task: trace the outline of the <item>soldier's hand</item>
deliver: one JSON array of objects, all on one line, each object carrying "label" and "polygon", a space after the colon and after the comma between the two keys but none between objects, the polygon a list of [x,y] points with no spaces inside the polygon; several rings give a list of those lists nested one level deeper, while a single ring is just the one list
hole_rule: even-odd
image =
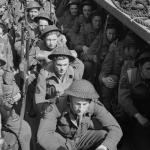
[{"label": "soldier's hand", "polygon": [[27,75],[28,80],[28,84],[30,84],[36,77],[37,76],[33,73],[28,73],[28,77]]},{"label": "soldier's hand", "polygon": [[102,78],[102,80],[105,86],[109,88],[115,88],[113,87],[117,84],[116,83],[111,77],[104,77],[106,78]]},{"label": "soldier's hand", "polygon": [[72,55],[76,58],[77,58],[77,52],[74,50],[70,50]]},{"label": "soldier's hand", "polygon": [[65,87],[61,86],[61,84],[56,84],[54,85],[56,89],[56,93],[58,94],[56,94],[58,97],[64,94],[64,88]]},{"label": "soldier's hand", "polygon": [[84,53],[87,54],[89,48],[88,47],[84,45],[82,48]]},{"label": "soldier's hand", "polygon": [[150,125],[150,121],[145,117],[139,113],[135,114],[135,117],[141,126],[142,125],[143,127],[147,127],[145,126]]},{"label": "soldier's hand", "polygon": [[97,147],[96,150],[108,150],[106,146],[102,145],[101,145]]},{"label": "soldier's hand", "polygon": [[13,98],[14,103],[15,102],[18,102],[20,100],[21,96],[20,92],[19,94],[18,92]]}]

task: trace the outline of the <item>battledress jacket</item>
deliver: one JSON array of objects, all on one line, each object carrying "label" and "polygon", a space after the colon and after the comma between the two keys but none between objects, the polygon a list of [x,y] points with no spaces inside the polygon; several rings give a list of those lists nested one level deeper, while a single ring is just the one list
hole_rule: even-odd
[{"label": "battledress jacket", "polygon": [[[92,122],[92,118],[96,118],[99,123],[101,124],[98,130],[103,130],[108,131],[104,140],[101,144],[105,145],[109,150],[115,149],[122,136],[122,131],[119,125],[112,115],[109,113],[101,103],[94,101],[91,102],[88,110],[83,116],[83,118],[81,122],[81,129],[77,124],[77,122],[75,118],[71,113],[70,107],[67,100],[63,100],[65,101],[60,101],[60,104],[56,105],[51,105],[51,109],[49,109],[49,111],[41,121],[40,124],[39,129],[39,133],[40,137],[44,138],[44,135],[48,133],[50,135],[51,139],[56,139],[57,141],[57,137],[56,134],[60,134],[62,136],[67,139],[73,140],[73,141],[77,138],[79,138],[87,132],[85,131],[91,130],[89,129],[94,130],[95,127],[93,126]],[[49,125],[47,127],[45,130],[45,123]]]}]

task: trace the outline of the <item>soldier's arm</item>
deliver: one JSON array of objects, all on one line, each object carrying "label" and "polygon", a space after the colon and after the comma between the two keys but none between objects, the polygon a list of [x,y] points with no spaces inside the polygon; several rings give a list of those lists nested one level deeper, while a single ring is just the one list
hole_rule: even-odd
[{"label": "soldier's arm", "polygon": [[82,79],[82,78],[84,71],[84,65],[82,61],[77,58],[76,58],[74,62],[72,63],[71,64],[72,68],[73,66],[74,72],[74,78],[77,79]]},{"label": "soldier's arm", "polygon": [[38,61],[36,58],[37,54],[37,53],[39,50],[39,48],[38,47],[34,47],[34,46],[30,49],[29,54],[29,65],[30,67],[33,66],[37,65]]},{"label": "soldier's arm", "polygon": [[125,75],[122,75],[122,76],[119,83],[118,96],[118,100],[119,104],[123,107],[125,112],[127,112],[130,116],[134,117],[133,116],[138,113],[138,111],[133,104],[133,101],[131,97],[131,91],[130,86],[132,85],[130,85],[127,73],[127,72],[123,74]]},{"label": "soldier's arm", "polygon": [[78,38],[79,38],[76,44],[75,49],[77,52],[83,52],[83,46],[87,46],[85,45],[85,41],[87,34],[86,36],[86,32],[83,25],[80,30],[80,32]]},{"label": "soldier's arm", "polygon": [[102,125],[103,129],[107,131],[107,135],[101,145],[103,145],[107,147],[107,148],[111,150],[112,149],[116,147],[120,140],[123,134],[121,129],[119,125],[115,119],[106,109],[102,104],[98,104],[96,103],[94,107],[94,114],[98,120]]},{"label": "soldier's arm", "polygon": [[40,112],[42,111],[42,107],[44,106],[42,106],[45,101],[46,91],[46,73],[44,69],[42,69],[39,74],[36,87],[35,96],[35,101]]},{"label": "soldier's arm", "polygon": [[106,56],[102,65],[102,67],[100,76],[101,80],[103,77],[107,77],[111,72],[113,66],[114,56],[114,51],[110,51],[112,52],[109,52]]},{"label": "soldier's arm", "polygon": [[99,46],[101,42],[101,37],[100,32],[90,46],[88,52],[90,54],[97,54],[97,53],[100,49],[99,50]]},{"label": "soldier's arm", "polygon": [[12,49],[9,41],[8,40],[7,47],[7,61],[8,59],[7,63],[9,64],[6,64],[10,66],[9,67],[13,68],[14,64],[13,63],[13,58]]},{"label": "soldier's arm", "polygon": [[75,21],[71,30],[71,32],[75,33],[79,33],[80,29],[80,25],[79,18],[78,16],[75,20]]}]

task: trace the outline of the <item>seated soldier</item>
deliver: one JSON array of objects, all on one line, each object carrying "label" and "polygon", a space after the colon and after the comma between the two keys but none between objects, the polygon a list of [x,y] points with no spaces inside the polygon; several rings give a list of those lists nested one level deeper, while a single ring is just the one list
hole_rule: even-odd
[{"label": "seated soldier", "polygon": [[120,77],[121,70],[123,63],[124,59],[124,55],[123,40],[119,40],[119,42],[117,38],[111,45],[110,44],[109,51],[106,56],[103,62],[100,74],[99,75],[99,81],[101,85],[102,99],[102,101],[104,105],[111,113],[115,113],[118,106],[117,93],[118,82]]},{"label": "seated soldier", "polygon": [[93,3],[91,1],[87,1],[87,0],[81,3],[81,5],[82,14],[80,14],[75,20],[74,24],[71,29],[70,33],[70,37],[73,44],[75,45],[78,41],[79,33],[82,26],[82,25],[90,23],[90,18],[92,13],[93,7]]},{"label": "seated soldier", "polygon": [[98,34],[101,34],[102,30],[102,19],[100,13],[96,11],[96,12],[93,13],[91,17],[91,22],[88,24],[83,25],[81,28],[80,32],[80,36],[79,41],[76,46],[75,49],[79,55],[79,57],[84,63],[85,67],[85,71],[84,75],[85,79],[89,79],[87,80],[92,81],[94,77],[94,73],[92,72],[90,75],[89,73],[93,68],[94,64],[96,60],[96,56],[94,56],[94,57],[90,59],[87,55],[89,50],[89,48],[94,41]]},{"label": "seated soldier", "polygon": [[[29,125],[25,120],[21,120],[21,117],[17,114],[16,113],[14,107],[15,103],[16,103],[20,100],[21,96],[20,91],[16,83],[15,84],[14,76],[13,72],[5,70],[3,67],[6,65],[6,61],[4,55],[1,54],[0,57],[0,112],[2,115],[2,120],[3,126],[7,128],[13,132],[14,133],[15,133],[20,143],[21,147],[22,150],[30,150],[30,149],[31,130]],[[7,143],[8,145],[10,144],[11,146],[11,143]],[[12,139],[11,139],[12,141],[14,140]]]},{"label": "seated soldier", "polygon": [[57,106],[53,104],[49,105],[46,110],[43,117],[41,119],[37,136],[39,144],[46,150],[60,150],[58,149],[65,150],[116,150],[118,142],[119,142],[122,136],[122,131],[119,125],[112,115],[108,112],[105,108],[98,100],[99,96],[96,91],[93,85],[89,81],[81,79],[82,80],[77,80],[73,82],[69,88],[64,93],[68,95],[68,99],[60,102]]},{"label": "seated soldier", "polygon": [[[125,112],[129,115],[132,126],[131,128],[130,137],[131,144],[135,147],[132,147],[137,150],[149,150],[150,148],[150,108],[150,58],[150,53],[149,51],[145,51],[136,58],[135,65],[136,67],[131,69],[130,72],[127,71],[122,74],[120,81],[118,93],[118,99],[120,104],[123,108]],[[125,120],[129,122],[130,124],[129,120]]]},{"label": "seated soldier", "polygon": [[75,0],[70,0],[68,4],[66,9],[67,9],[64,14],[61,18],[58,18],[58,22],[62,29],[62,32],[66,35],[67,39],[70,39],[72,35],[70,33],[72,27],[74,23],[76,18],[77,18],[79,11],[79,3]]},{"label": "seated soldier", "polygon": [[35,95],[35,99],[37,106],[39,110],[37,110],[41,112],[46,111],[41,107],[44,107],[44,103],[46,102],[50,103],[51,101],[55,103],[56,99],[60,97],[60,99],[63,99],[64,95],[64,90],[68,88],[74,80],[81,79],[83,74],[84,68],[84,66],[82,65],[78,66],[78,64],[74,61],[77,61],[77,58],[73,57],[69,49],[66,47],[57,47],[57,48],[53,53],[49,55],[49,59],[53,60],[52,61],[48,63],[46,67],[40,71],[37,82],[36,92]]}]

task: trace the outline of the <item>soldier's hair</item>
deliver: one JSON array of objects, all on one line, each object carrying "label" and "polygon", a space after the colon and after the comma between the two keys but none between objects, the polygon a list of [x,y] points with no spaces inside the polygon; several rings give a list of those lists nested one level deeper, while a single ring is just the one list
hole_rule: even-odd
[{"label": "soldier's hair", "polygon": [[59,55],[56,57],[55,56],[53,60],[55,61],[60,60],[69,59],[67,56]]},{"label": "soldier's hair", "polygon": [[58,36],[60,35],[59,31],[53,31],[48,33],[44,36],[46,37],[50,35],[53,35],[54,34]]}]

